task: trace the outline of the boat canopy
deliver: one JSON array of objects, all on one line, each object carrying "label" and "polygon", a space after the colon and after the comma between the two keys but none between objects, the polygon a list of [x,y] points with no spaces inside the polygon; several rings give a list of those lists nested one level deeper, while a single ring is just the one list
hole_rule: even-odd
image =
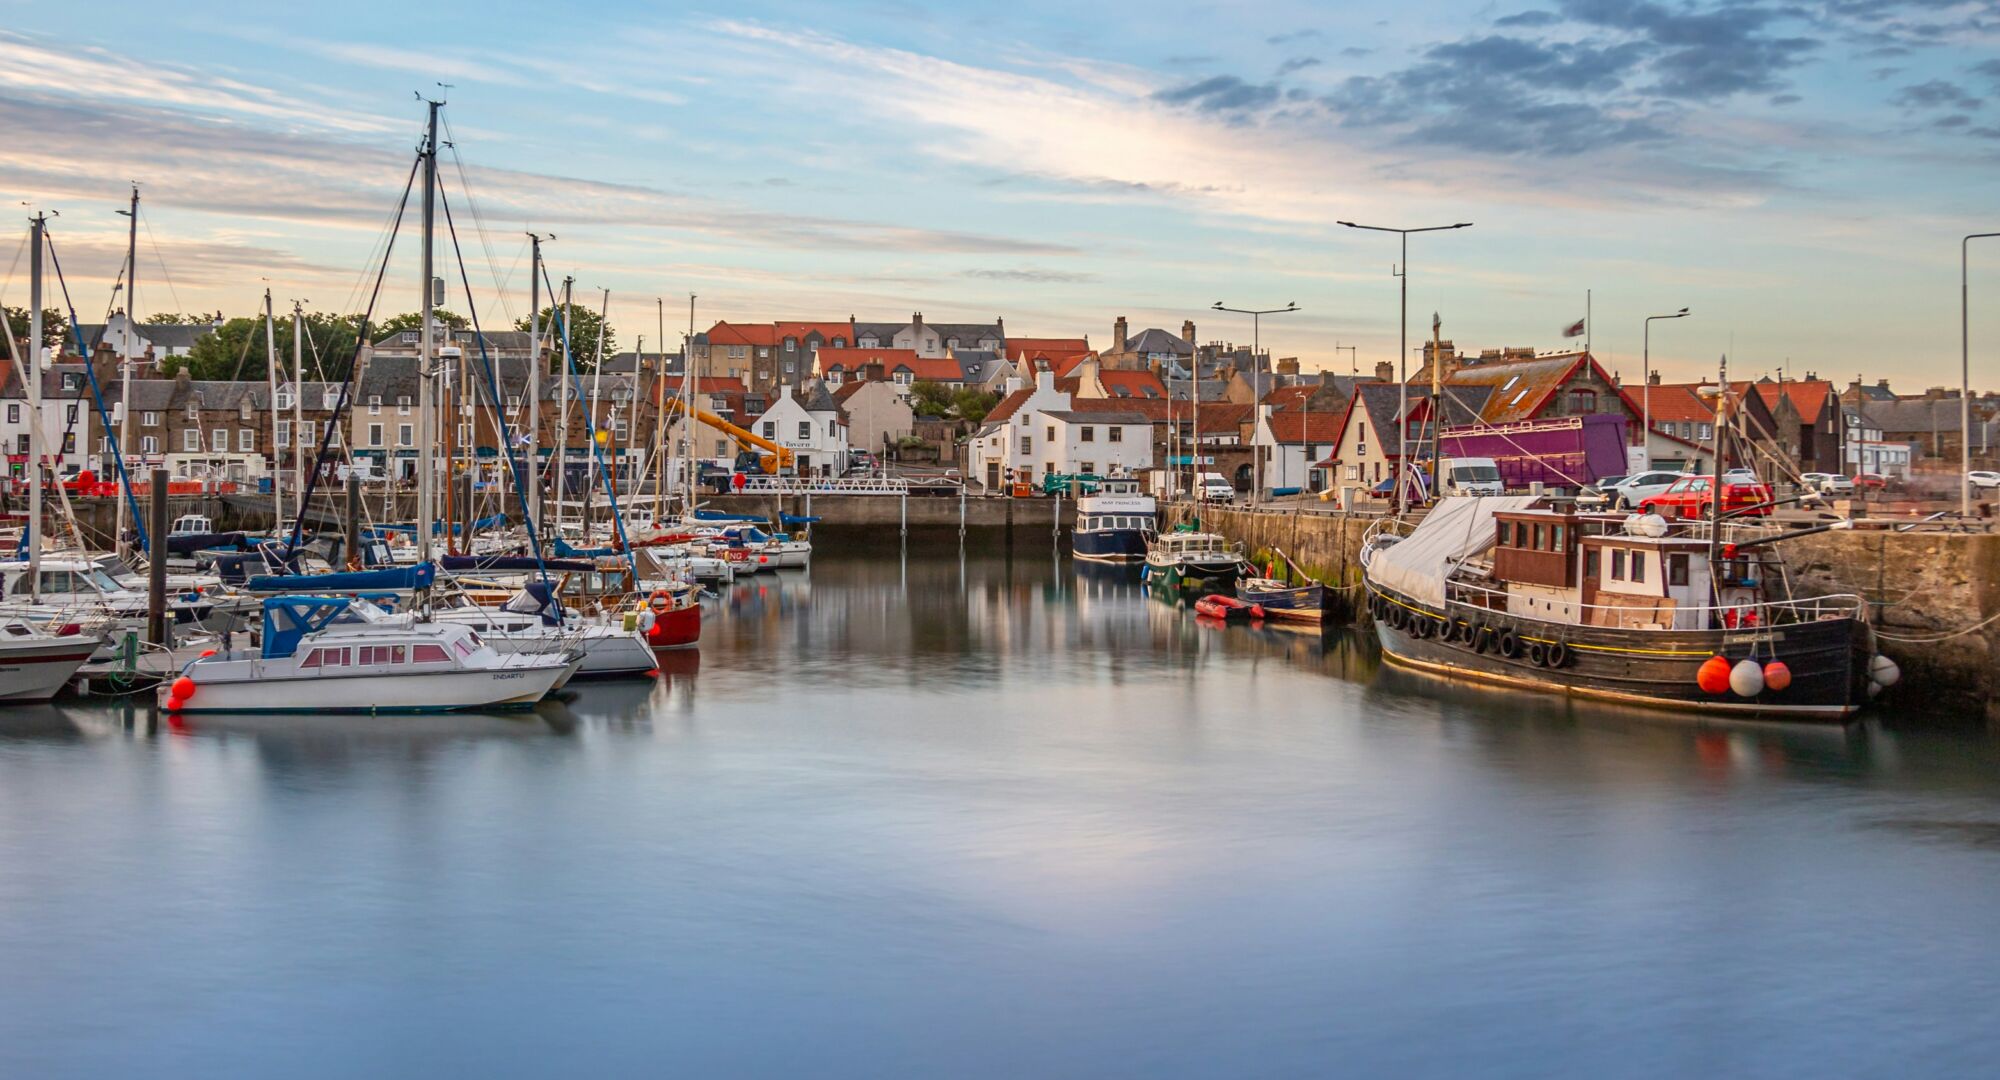
[{"label": "boat canopy", "polygon": [[348,597],[326,596],[276,596],[265,599],[263,606],[262,659],[280,659],[292,656],[305,635],[323,628],[349,609],[354,601]]},{"label": "boat canopy", "polygon": [[248,591],[262,593],[308,594],[319,593],[349,593],[375,591],[405,591],[429,587],[434,581],[437,568],[434,563],[426,562],[384,569],[313,574],[271,575],[250,578],[246,586]]},{"label": "boat canopy", "polygon": [[761,516],[755,515],[732,514],[715,510],[697,509],[694,514],[695,519],[703,521],[720,522],[751,522],[760,523],[768,519]]},{"label": "boat canopy", "polygon": [[1376,583],[1424,603],[1442,608],[1445,602],[1445,575],[1461,561],[1493,548],[1496,538],[1494,519],[1495,513],[1523,510],[1539,500],[1539,495],[1458,497],[1441,500],[1408,536],[1375,552],[1365,571]]}]

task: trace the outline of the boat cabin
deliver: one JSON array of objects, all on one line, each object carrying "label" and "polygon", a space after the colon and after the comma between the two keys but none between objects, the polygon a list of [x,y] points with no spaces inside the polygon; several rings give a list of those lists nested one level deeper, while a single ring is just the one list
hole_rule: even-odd
[{"label": "boat cabin", "polygon": [[168,534],[171,537],[212,535],[215,531],[212,521],[209,517],[199,514],[186,514],[178,517],[173,522]]},{"label": "boat cabin", "polygon": [[1688,630],[1709,628],[1711,609],[1749,607],[1761,603],[1761,562],[1751,557],[1727,561],[1719,590],[1711,580],[1708,539],[1676,529],[1656,518],[1628,518],[1622,515],[1583,515],[1546,509],[1495,513],[1496,542],[1489,571],[1498,591],[1484,594],[1483,602],[1516,615],[1546,620],[1631,629]]}]

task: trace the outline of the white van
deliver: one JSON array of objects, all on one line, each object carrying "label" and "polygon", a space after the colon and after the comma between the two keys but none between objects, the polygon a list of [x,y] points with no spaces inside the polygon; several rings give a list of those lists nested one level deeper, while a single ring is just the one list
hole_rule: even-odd
[{"label": "white van", "polygon": [[1200,498],[1208,502],[1233,502],[1236,494],[1235,490],[1228,480],[1219,473],[1201,473],[1198,477],[1197,488]]},{"label": "white van", "polygon": [[1441,471],[1440,495],[1458,495],[1499,496],[1506,492],[1495,460],[1484,457],[1444,458]]}]

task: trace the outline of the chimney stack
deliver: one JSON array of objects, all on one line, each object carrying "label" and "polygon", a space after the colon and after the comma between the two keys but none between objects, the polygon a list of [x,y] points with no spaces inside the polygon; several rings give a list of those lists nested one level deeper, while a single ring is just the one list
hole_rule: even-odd
[{"label": "chimney stack", "polygon": [[1184,320],[1182,331],[1182,338],[1192,346],[1195,342],[1195,335],[1196,331],[1195,324],[1190,320]]},{"label": "chimney stack", "polygon": [[1658,370],[1649,371],[1648,380],[1649,385],[1657,386],[1662,385],[1662,375]]},{"label": "chimney stack", "polygon": [[880,381],[886,380],[885,364],[879,361],[872,361],[864,366],[862,370],[862,381]]},{"label": "chimney stack", "polygon": [[1395,377],[1394,365],[1387,361],[1378,361],[1374,369],[1375,382],[1395,382]]},{"label": "chimney stack", "polygon": [[1125,352],[1127,345],[1127,318],[1122,315],[1115,320],[1113,330],[1113,352],[1120,353]]},{"label": "chimney stack", "polygon": [[1276,360],[1276,372],[1280,375],[1298,376],[1300,370],[1300,365],[1297,357],[1286,357]]}]

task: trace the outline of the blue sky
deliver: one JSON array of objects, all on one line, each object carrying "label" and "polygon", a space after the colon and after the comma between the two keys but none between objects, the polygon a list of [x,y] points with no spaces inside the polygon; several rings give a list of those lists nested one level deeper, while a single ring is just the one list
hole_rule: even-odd
[{"label": "blue sky", "polygon": [[[1272,351],[1345,370],[1352,343],[1364,368],[1396,355],[1395,238],[1341,228],[1339,220],[1412,225],[1473,221],[1475,228],[1413,242],[1410,329],[1421,337],[1435,309],[1460,347],[1554,346],[1594,289],[1593,350],[1636,380],[1642,316],[1692,305],[1694,318],[1655,328],[1655,362],[1673,379],[1709,373],[1725,351],[1735,372],[1891,376],[1902,389],[1957,380],[1957,238],[2000,225],[2000,2],[1854,0],[1669,4],[1627,0],[1372,4],[738,4],[723,6],[344,3],[291,14],[262,5],[0,2],[0,190],[10,201],[61,210],[56,234],[87,320],[102,314],[124,242],[117,209],[132,178],[147,195],[140,308],[248,312],[268,280],[278,298],[351,311],[422,121],[414,93],[445,81],[456,157],[445,160],[484,320],[525,311],[524,229],[556,233],[551,265],[589,294],[608,286],[621,341],[655,340],[653,297],[667,296],[672,327],[694,291],[702,326],[716,318],[1005,319],[1012,334],[1108,338],[1113,317],[1247,341],[1246,321],[1204,310],[1212,303],[1305,308],[1265,324]],[[2000,384],[2000,246],[1975,251],[1974,383]],[[415,307],[415,263],[399,251],[384,312]],[[26,296],[17,270],[6,300]]]}]

